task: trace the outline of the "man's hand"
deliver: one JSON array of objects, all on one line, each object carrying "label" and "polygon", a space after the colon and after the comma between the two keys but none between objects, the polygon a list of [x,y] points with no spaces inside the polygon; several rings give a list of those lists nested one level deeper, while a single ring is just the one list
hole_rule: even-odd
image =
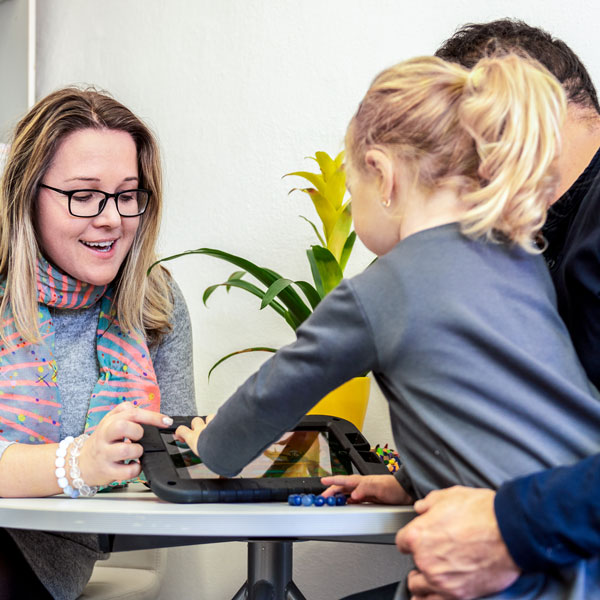
[{"label": "man's hand", "polygon": [[468,600],[503,590],[514,582],[521,572],[512,559],[501,537],[494,511],[495,491],[484,489],[476,489],[456,486],[445,490],[434,491],[415,503],[414,508],[420,515],[399,531],[396,537],[396,545],[401,552],[412,554],[419,571],[412,571],[408,578],[408,586],[413,598],[418,599],[436,600],[444,598]]}]

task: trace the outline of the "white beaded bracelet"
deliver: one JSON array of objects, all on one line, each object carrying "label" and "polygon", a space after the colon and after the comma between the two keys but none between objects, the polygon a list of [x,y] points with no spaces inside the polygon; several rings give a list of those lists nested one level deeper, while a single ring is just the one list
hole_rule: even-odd
[{"label": "white beaded bracelet", "polygon": [[80,494],[80,492],[72,487],[67,479],[65,466],[66,462],[66,457],[69,446],[74,442],[73,436],[68,436],[60,442],[56,451],[55,469],[55,473],[57,480],[59,486],[64,493],[72,498],[77,498]]},{"label": "white beaded bracelet", "polygon": [[76,438],[71,445],[69,459],[69,474],[71,478],[73,487],[78,494],[83,497],[92,497],[98,492],[99,488],[98,486],[89,486],[82,480],[78,461],[82,446],[89,436],[89,434],[84,433]]}]

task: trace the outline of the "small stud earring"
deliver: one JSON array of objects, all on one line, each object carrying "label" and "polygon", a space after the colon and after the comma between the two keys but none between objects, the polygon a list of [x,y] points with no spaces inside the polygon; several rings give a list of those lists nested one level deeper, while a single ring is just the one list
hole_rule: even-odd
[{"label": "small stud earring", "polygon": [[391,199],[389,198],[385,200],[382,200],[381,203],[384,208],[389,208],[391,204]]}]

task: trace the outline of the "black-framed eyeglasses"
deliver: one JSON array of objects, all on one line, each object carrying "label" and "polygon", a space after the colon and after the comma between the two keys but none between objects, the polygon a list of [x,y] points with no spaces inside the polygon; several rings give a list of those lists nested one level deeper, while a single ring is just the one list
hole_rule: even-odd
[{"label": "black-framed eyeglasses", "polygon": [[88,218],[97,216],[103,211],[110,198],[114,198],[117,210],[120,216],[125,217],[136,217],[141,215],[146,211],[151,194],[151,190],[141,189],[135,189],[125,190],[112,194],[100,190],[88,189],[64,191],[44,184],[39,184],[39,186],[67,196],[68,200],[68,209],[70,214],[75,217]]}]

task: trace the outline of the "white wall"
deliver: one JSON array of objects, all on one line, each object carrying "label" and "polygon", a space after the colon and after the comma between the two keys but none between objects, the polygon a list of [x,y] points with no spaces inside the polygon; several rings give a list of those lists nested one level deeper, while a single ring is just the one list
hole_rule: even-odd
[{"label": "white wall", "polygon": [[[287,196],[288,190],[299,182],[280,178],[284,173],[313,166],[302,158],[321,149],[335,154],[341,149],[345,127],[373,76],[384,67],[411,56],[430,53],[462,23],[510,16],[547,28],[570,44],[585,62],[596,82],[600,82],[600,61],[596,43],[600,9],[598,0],[529,0],[489,0],[477,3],[467,0],[423,0],[411,3],[399,0],[303,0],[170,0],[56,0],[38,2],[37,49],[37,97],[69,83],[89,83],[107,89],[145,119],[156,130],[162,146],[166,177],[166,210],[160,250],[162,255],[200,246],[211,246],[243,255],[295,279],[310,279],[304,251],[314,241],[312,231],[297,215],[313,217],[312,206],[302,194]],[[204,287],[224,279],[234,268],[206,257],[188,257],[170,265],[189,302],[194,328],[198,406],[202,414],[216,409],[265,356],[243,356],[221,366],[207,384],[207,369],[221,354],[250,345],[279,345],[293,340],[293,334],[277,317],[265,311],[258,313],[256,302],[239,291],[215,293],[206,309],[200,301]],[[295,580],[308,599],[328,599],[395,579],[400,561],[393,547],[301,543],[295,549]],[[242,582],[245,569],[245,548],[241,543],[172,550],[166,597],[199,597],[216,600],[232,596]],[[373,391],[364,433],[371,442],[391,442],[385,403],[378,391]],[[361,247],[350,260],[348,275],[361,271],[373,258]]]},{"label": "white wall", "polygon": [[33,69],[34,51],[35,6],[34,0],[12,0],[8,2],[0,1],[0,79],[2,92],[0,96],[0,142],[5,142],[19,117],[32,103],[34,92],[33,88],[34,82]]}]

